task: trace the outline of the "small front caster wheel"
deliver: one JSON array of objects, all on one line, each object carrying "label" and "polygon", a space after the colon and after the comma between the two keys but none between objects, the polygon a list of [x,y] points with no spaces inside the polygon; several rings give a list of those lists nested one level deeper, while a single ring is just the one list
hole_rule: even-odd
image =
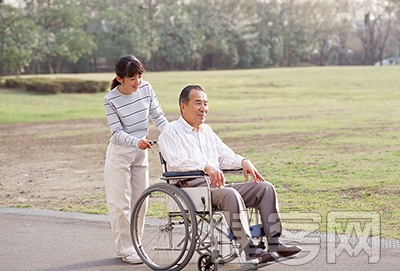
[{"label": "small front caster wheel", "polygon": [[198,270],[201,271],[217,271],[218,269],[218,263],[214,261],[213,263],[212,259],[211,254],[205,253],[200,256],[198,260]]}]

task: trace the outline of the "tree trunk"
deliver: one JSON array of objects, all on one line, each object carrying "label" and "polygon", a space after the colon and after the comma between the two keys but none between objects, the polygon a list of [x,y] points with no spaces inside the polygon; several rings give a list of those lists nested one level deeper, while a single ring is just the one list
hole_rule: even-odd
[{"label": "tree trunk", "polygon": [[52,57],[48,56],[47,61],[47,63],[49,71],[50,74],[54,74],[54,70],[51,61],[52,63],[51,58]]}]

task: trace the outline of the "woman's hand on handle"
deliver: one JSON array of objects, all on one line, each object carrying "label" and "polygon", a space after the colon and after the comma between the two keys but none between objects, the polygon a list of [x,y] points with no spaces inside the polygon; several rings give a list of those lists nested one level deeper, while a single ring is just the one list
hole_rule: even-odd
[{"label": "woman's hand on handle", "polygon": [[138,147],[139,149],[144,150],[150,148],[151,148],[152,145],[151,142],[145,139],[141,139],[139,142]]}]

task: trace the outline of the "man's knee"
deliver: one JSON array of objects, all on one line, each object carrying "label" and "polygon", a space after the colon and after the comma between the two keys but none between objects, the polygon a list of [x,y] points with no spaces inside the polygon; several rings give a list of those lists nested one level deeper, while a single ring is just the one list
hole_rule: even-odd
[{"label": "man's knee", "polygon": [[243,201],[240,194],[235,189],[229,188],[223,188],[221,189],[217,189],[212,192],[213,196],[213,204],[215,205],[221,210],[239,211],[241,206],[242,204],[243,206]]},{"label": "man's knee", "polygon": [[276,194],[274,185],[268,182],[261,182],[256,184],[257,188],[257,190],[264,193],[264,194],[267,193],[272,193]]},{"label": "man's knee", "polygon": [[221,188],[223,195],[223,197],[229,200],[235,200],[237,198],[241,198],[241,196],[238,191],[232,188],[223,188],[222,190]]}]

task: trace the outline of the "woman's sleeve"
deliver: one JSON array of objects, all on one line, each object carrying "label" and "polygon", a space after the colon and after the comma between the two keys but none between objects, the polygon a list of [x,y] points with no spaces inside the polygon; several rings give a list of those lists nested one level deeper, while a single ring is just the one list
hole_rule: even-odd
[{"label": "woman's sleeve", "polygon": [[123,130],[123,127],[119,117],[115,108],[111,102],[106,98],[104,98],[104,107],[106,114],[106,115],[110,129],[111,134],[116,141],[126,145],[137,147],[140,140],[140,139],[133,136],[127,133]]},{"label": "woman's sleeve", "polygon": [[168,123],[168,120],[165,118],[164,113],[160,105],[157,97],[155,93],[150,84],[149,83],[150,93],[150,103],[149,114],[151,119],[157,128],[158,128],[161,132]]}]

